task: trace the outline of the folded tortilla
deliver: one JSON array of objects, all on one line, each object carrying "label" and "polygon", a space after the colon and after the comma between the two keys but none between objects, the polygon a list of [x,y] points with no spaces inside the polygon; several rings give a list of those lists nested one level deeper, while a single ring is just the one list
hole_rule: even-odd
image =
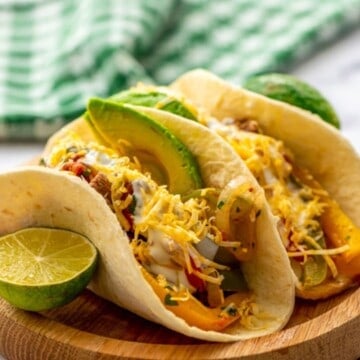
[{"label": "folded tortilla", "polygon": [[[360,250],[360,194],[357,190],[360,183],[360,156],[346,138],[335,128],[321,120],[317,115],[282,102],[270,99],[237,86],[232,85],[204,70],[198,69],[183,75],[172,84],[171,88],[178,92],[197,107],[223,123],[254,121],[258,124],[262,134],[282,142],[287,149],[293,154],[295,166],[307,170],[329,195],[331,199],[336,201],[343,213],[338,218],[334,216],[330,223],[332,230],[342,227],[341,231],[346,234],[345,227],[351,227],[349,235],[337,241],[346,245],[349,239],[351,249],[343,254],[345,267],[351,263],[351,274],[342,276],[341,271],[337,276],[334,268],[333,279],[328,281],[323,288],[317,287],[302,288],[298,282],[298,296],[314,299],[328,297],[356,284],[356,278],[359,274]],[[236,142],[246,141],[258,138],[262,136],[239,129]],[[352,221],[347,221],[344,217],[348,217]]]},{"label": "folded tortilla", "polygon": [[[294,278],[290,270],[290,264],[276,229],[275,223],[265,199],[259,216],[256,221],[256,240],[255,255],[248,261],[242,263],[242,270],[249,288],[253,293],[258,315],[254,315],[254,326],[245,326],[239,321],[227,328],[223,332],[203,330],[187,324],[183,319],[167,309],[163,301],[154,291],[143,275],[143,270],[133,255],[127,234],[121,227],[117,218],[106,202],[104,198],[84,181],[63,171],[36,166],[22,168],[0,175],[0,234],[9,233],[28,226],[49,226],[69,229],[84,234],[96,245],[100,254],[98,270],[91,283],[90,289],[98,295],[149,320],[153,321],[188,336],[205,340],[224,342],[242,340],[269,334],[282,328],[287,322],[292,312],[294,304]],[[186,145],[198,161],[204,183],[208,186],[222,189],[235,178],[242,176],[263,195],[262,191],[243,162],[223,139],[199,124],[152,109],[142,109],[148,115],[165,126]],[[74,132],[85,141],[96,141],[86,122],[82,119],[78,119],[63,129],[49,140],[44,156],[64,137]]]}]

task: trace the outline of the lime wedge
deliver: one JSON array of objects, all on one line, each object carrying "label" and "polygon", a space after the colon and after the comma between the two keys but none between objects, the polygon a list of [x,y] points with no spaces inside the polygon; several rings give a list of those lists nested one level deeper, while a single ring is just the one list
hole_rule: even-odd
[{"label": "lime wedge", "polygon": [[23,229],[11,234],[0,237],[0,296],[16,307],[31,311],[42,311],[63,305],[74,299],[88,284],[95,270],[97,261],[97,251],[94,245],[86,238],[78,233],[61,229],[35,227]]},{"label": "lime wedge", "polygon": [[321,119],[339,129],[340,127],[340,121],[334,109],[327,99],[316,89],[309,84],[291,75],[279,73],[271,73],[267,74],[259,75],[249,78],[243,85],[243,87],[249,90],[263,95],[273,99],[288,103],[295,106],[306,110],[318,115]]}]

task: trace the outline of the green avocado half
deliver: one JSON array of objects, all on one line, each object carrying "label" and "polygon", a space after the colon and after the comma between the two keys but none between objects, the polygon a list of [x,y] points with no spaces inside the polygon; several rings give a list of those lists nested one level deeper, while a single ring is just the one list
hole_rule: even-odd
[{"label": "green avocado half", "polygon": [[197,121],[196,115],[182,102],[178,99],[174,97],[160,91],[150,89],[152,90],[145,91],[143,90],[132,89],[124,91],[112,96],[110,99],[116,102],[142,106],[154,108],[165,111],[184,117],[188,119]]},{"label": "green avocado half", "polygon": [[140,162],[144,170],[150,172],[153,178],[157,183],[167,185],[170,192],[176,194],[185,195],[199,188],[203,187],[199,166],[195,158],[185,145],[166,128],[149,117],[137,111],[130,106],[125,104],[117,103],[112,100],[108,100],[93,98],[88,102],[88,115],[86,119],[96,134],[106,145],[110,146],[116,150],[120,150],[121,140],[124,140],[131,145],[127,148],[127,155],[131,157],[136,156]]},{"label": "green avocado half", "polygon": [[243,85],[243,87],[251,91],[261,94],[270,98],[284,102],[306,110],[318,115],[323,120],[338,129],[340,128],[340,120],[333,107],[329,102],[319,91],[309,84],[291,75],[280,73],[269,73],[250,77]]}]

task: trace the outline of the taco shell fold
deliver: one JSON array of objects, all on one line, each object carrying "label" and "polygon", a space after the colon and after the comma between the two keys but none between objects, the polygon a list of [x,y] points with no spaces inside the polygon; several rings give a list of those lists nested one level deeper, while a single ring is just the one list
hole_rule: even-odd
[{"label": "taco shell fold", "polygon": [[226,82],[206,70],[198,69],[189,72],[180,77],[172,84],[172,88],[182,94],[197,106],[206,110],[210,114],[220,120],[228,118],[237,119],[251,119],[257,121],[265,134],[282,141],[293,153],[299,166],[308,169],[315,178],[330,194],[339,204],[357,226],[360,226],[360,193],[356,190],[360,183],[360,157],[352,145],[337,129],[321,120],[317,115],[296,107],[258,94]]}]

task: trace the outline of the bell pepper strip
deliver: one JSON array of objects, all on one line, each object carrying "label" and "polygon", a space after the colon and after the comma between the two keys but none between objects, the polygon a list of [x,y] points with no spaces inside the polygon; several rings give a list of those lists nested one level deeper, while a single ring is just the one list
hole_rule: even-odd
[{"label": "bell pepper strip", "polygon": [[221,307],[213,308],[209,308],[203,304],[193,296],[189,294],[189,296],[185,301],[172,300],[172,291],[168,288],[161,286],[153,276],[142,267],[141,266],[142,273],[145,279],[149,284],[160,299],[162,299],[166,308],[180,318],[187,322],[191,326],[195,326],[201,329],[206,330],[221,331],[241,318],[241,315],[235,306],[250,298],[251,294],[247,292],[236,293],[231,295],[226,298],[224,303]]},{"label": "bell pepper strip", "polygon": [[333,200],[329,199],[327,203],[328,205],[325,209],[321,217],[320,221],[327,239],[332,247],[340,247],[347,244],[349,246],[349,250],[335,256],[333,258],[340,272],[350,277],[355,277],[360,275],[360,229],[356,227],[345,213],[341,209],[339,205]]},{"label": "bell pepper strip", "polygon": [[224,293],[220,286],[217,284],[211,283],[207,283],[206,289],[207,293],[207,299],[208,303],[211,308],[215,308],[225,303]]},{"label": "bell pepper strip", "polygon": [[[189,272],[187,268],[185,268],[185,274],[190,284],[199,292],[204,292],[206,289],[206,285],[205,281],[200,278],[193,273],[195,272]],[[190,257],[190,261],[192,269],[199,270],[201,270],[200,269],[196,267],[195,263],[191,256]]]},{"label": "bell pepper strip", "polygon": [[326,205],[322,214],[320,217],[320,222],[326,238],[327,247],[339,248],[348,245],[348,250],[345,251],[332,257],[340,273],[348,276],[354,278],[360,275],[360,230],[342,210],[338,204],[333,200],[330,197],[327,192],[323,190],[320,184],[308,173],[306,171],[293,166],[293,174],[303,183],[313,189],[318,190],[317,194]]},{"label": "bell pepper strip", "polygon": [[95,175],[95,174],[92,168],[87,165],[81,162],[81,158],[76,160],[71,159],[64,163],[63,165],[61,169],[61,170],[68,171],[72,172],[75,176],[82,177],[87,181],[90,182],[90,181]]}]

